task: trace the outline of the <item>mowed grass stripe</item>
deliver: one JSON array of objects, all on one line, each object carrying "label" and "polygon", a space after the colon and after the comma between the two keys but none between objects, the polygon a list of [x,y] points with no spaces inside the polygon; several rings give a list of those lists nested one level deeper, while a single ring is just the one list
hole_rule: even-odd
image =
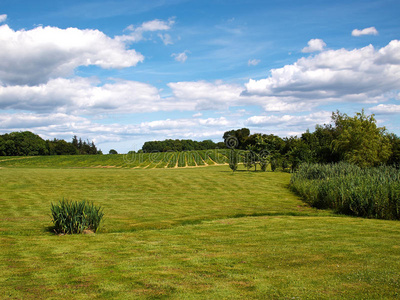
[{"label": "mowed grass stripe", "polygon": [[58,298],[67,296],[73,299],[107,298],[118,299],[138,299],[161,298],[186,299],[365,299],[396,299],[400,294],[399,280],[400,254],[397,239],[400,232],[400,224],[395,222],[352,218],[312,217],[287,217],[265,217],[215,220],[198,225],[181,226],[166,230],[146,230],[130,233],[125,233],[67,236],[1,237],[1,259],[2,279],[0,283],[0,291],[11,298],[38,299]]},{"label": "mowed grass stripe", "polygon": [[[150,228],[166,228],[180,224],[240,215],[297,213],[304,214],[316,213],[316,210],[310,208],[304,204],[285,187],[290,175],[286,173],[262,173],[238,172],[234,174],[225,167],[212,167],[208,168],[164,169],[28,169],[1,169],[0,185],[2,186],[2,199],[0,203],[0,214],[7,218],[11,214],[17,214],[22,221],[18,223],[5,220],[0,226],[4,230],[20,234],[31,234],[31,229],[38,234],[51,224],[44,221],[49,214],[50,203],[63,199],[92,201],[105,208],[105,220],[103,232],[119,232]],[[37,219],[30,215],[44,216]]]},{"label": "mowed grass stripe", "polygon": [[[311,208],[288,190],[290,174],[267,172],[231,172],[227,166],[214,166],[206,168],[146,169],[91,168],[85,169],[38,168],[0,168],[0,295],[7,299],[58,299],[67,297],[71,299],[320,299],[397,299],[400,295],[400,222],[346,217]],[[57,236],[48,231],[50,224],[50,203],[59,201],[63,197],[73,200],[88,200],[104,207],[105,221],[98,234],[92,235]]]}]

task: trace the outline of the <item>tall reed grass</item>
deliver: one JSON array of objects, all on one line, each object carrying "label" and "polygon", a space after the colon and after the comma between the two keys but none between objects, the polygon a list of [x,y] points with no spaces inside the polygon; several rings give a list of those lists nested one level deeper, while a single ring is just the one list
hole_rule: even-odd
[{"label": "tall reed grass", "polygon": [[302,164],[297,172],[292,175],[290,186],[292,190],[302,197],[304,201],[317,208],[330,208],[339,213],[363,217],[383,219],[400,219],[400,171],[394,167],[384,166],[373,168],[362,168],[348,163],[326,164]]},{"label": "tall reed grass", "polygon": [[54,231],[57,233],[66,234],[81,233],[87,230],[91,231],[96,232],[104,215],[102,208],[96,206],[92,203],[85,201],[69,201],[64,199],[57,205],[51,204],[51,211],[53,219],[54,227]]}]

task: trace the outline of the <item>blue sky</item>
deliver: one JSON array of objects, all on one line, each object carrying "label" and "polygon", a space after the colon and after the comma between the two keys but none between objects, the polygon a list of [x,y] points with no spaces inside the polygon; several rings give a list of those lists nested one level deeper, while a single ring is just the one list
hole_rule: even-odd
[{"label": "blue sky", "polygon": [[232,129],[247,127],[252,131],[283,136],[298,135],[308,129],[313,130],[316,124],[329,123],[332,111],[338,110],[351,115],[364,109],[367,114],[375,114],[379,124],[400,136],[400,22],[398,16],[400,5],[399,1],[295,1],[241,1],[237,0],[203,1],[166,0],[144,1],[38,1],[2,0],[0,6],[0,133],[29,130],[47,138],[60,138],[71,140],[73,135],[92,140],[105,152],[112,148],[122,153],[133,149],[138,150],[145,141],[171,138],[221,141],[223,132]]}]

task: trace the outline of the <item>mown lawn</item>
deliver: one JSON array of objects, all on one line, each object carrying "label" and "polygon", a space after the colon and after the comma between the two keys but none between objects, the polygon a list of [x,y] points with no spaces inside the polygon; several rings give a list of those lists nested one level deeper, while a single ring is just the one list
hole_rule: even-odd
[{"label": "mown lawn", "polygon": [[[400,222],[354,218],[335,215],[328,211],[316,210],[309,207],[287,189],[290,177],[287,173],[237,172],[233,175],[227,166],[215,166],[204,168],[168,169],[92,169],[0,168],[0,295],[6,299],[58,299],[67,297],[71,299],[393,299],[400,296]],[[50,203],[64,198],[75,200],[89,200],[104,207],[106,221],[96,235],[56,236],[50,232]]]}]

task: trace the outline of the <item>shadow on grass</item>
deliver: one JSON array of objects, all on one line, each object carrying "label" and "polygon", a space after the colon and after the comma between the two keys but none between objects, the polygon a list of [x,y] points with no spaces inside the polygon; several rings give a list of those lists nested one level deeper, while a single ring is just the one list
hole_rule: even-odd
[{"label": "shadow on grass", "polygon": [[43,232],[50,233],[56,235],[57,235],[57,233],[55,229],[55,226],[53,225],[49,226],[44,227]]}]

